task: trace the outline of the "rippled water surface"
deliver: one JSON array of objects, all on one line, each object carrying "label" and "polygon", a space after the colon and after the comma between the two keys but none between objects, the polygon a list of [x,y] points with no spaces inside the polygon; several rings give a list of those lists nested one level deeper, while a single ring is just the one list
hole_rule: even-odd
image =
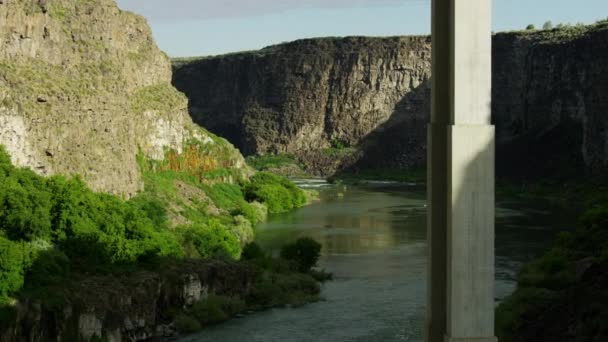
[{"label": "rippled water surface", "polygon": [[[210,328],[197,335],[181,339],[189,342],[234,341],[326,341],[330,342],[353,341],[421,341],[426,297],[426,205],[424,189],[420,187],[380,182],[361,186],[331,186],[320,180],[301,180],[299,186],[320,189],[320,202],[290,213],[275,216],[257,229],[257,240],[265,248],[276,251],[285,243],[304,236],[312,237],[323,243],[323,255],[319,265],[334,273],[334,280],[324,285],[322,292],[324,301],[293,309],[276,309],[252,315]],[[514,290],[514,276],[521,263],[542,252],[553,239],[559,228],[567,228],[572,224],[567,215],[554,212],[541,204],[499,200],[497,211],[496,251],[497,255],[496,290],[497,300]]]}]

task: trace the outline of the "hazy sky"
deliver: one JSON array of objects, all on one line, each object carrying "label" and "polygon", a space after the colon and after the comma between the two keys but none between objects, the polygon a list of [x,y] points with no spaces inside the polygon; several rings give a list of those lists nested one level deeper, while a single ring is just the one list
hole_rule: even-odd
[{"label": "hazy sky", "polygon": [[[117,0],[120,7],[143,15],[148,18],[158,45],[171,56],[198,56],[261,48],[265,46],[295,39],[313,37],[359,35],[384,36],[391,35],[426,34],[430,33],[430,0],[169,0]],[[608,16],[608,0],[494,0],[494,30],[499,31],[523,28],[530,23],[540,26],[546,21],[575,23],[579,22],[590,23]]]}]

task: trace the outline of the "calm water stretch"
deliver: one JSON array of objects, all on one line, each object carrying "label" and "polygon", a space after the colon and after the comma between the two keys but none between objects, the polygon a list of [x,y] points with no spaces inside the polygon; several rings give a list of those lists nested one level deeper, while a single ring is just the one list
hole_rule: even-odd
[{"label": "calm water stretch", "polygon": [[[255,314],[207,329],[197,335],[184,338],[182,342],[311,341],[339,342],[344,341],[421,341],[426,299],[426,205],[424,188],[418,186],[378,182],[362,186],[334,186],[319,180],[302,180],[297,182],[302,188],[315,188],[321,191],[319,202],[296,211],[272,217],[257,229],[257,240],[265,248],[277,251],[282,244],[304,236],[312,237],[323,243],[323,255],[320,261],[320,266],[334,273],[334,279],[323,286],[322,294],[324,301],[293,309],[276,309]],[[499,200],[497,212],[496,243],[496,295],[498,301],[515,289],[514,276],[523,262],[542,253],[555,238],[557,231],[571,227],[573,222],[567,215],[538,204]]]}]

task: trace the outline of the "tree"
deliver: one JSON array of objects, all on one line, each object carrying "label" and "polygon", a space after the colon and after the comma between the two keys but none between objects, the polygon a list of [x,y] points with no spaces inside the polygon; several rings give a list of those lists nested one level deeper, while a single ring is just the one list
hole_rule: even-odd
[{"label": "tree", "polygon": [[535,30],[535,25],[531,24],[529,24],[526,28],[526,30]]},{"label": "tree", "polygon": [[553,25],[552,21],[548,21],[543,24],[543,29],[545,30],[549,30],[553,29]]}]

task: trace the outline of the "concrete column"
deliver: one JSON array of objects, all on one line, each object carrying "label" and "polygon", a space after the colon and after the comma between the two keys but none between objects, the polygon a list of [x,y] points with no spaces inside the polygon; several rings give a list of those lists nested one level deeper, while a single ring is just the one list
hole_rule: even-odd
[{"label": "concrete column", "polygon": [[426,340],[430,342],[475,342],[496,341],[494,331],[494,129],[491,123],[491,0],[433,0],[432,8],[433,62],[432,116],[429,128],[428,189],[430,262]]}]

